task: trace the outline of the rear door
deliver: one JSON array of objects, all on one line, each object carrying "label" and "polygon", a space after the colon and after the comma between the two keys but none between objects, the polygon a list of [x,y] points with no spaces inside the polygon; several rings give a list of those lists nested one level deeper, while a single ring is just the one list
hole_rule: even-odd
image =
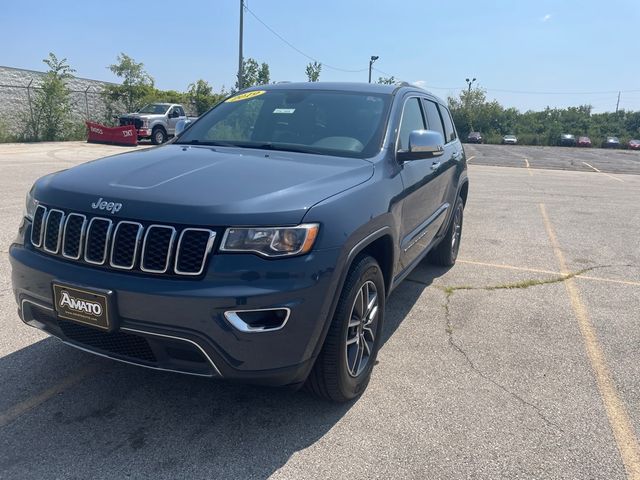
[{"label": "rear door", "polygon": [[[404,185],[405,196],[402,203],[401,248],[400,260],[403,267],[408,267],[429,244],[437,233],[444,216],[439,210],[442,202],[442,193],[439,187],[434,188],[432,184],[437,175],[441,157],[406,161],[401,166],[401,175]],[[426,129],[427,125],[421,96],[409,94],[405,99],[396,144],[396,151],[407,151],[410,131]]]}]

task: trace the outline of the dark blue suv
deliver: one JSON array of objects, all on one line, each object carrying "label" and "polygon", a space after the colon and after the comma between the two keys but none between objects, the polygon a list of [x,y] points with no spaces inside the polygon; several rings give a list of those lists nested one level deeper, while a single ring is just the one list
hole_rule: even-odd
[{"label": "dark blue suv", "polygon": [[444,102],[417,87],[361,84],[291,83],[256,87],[229,97],[178,134],[172,144],[89,162],[39,179],[27,196],[25,217],[10,251],[13,287],[22,320],[88,352],[151,368],[270,385],[305,386],[314,393],[339,402],[354,398],[365,390],[379,349],[387,296],[426,255],[436,264],[451,265],[456,261],[468,188],[465,154]]}]

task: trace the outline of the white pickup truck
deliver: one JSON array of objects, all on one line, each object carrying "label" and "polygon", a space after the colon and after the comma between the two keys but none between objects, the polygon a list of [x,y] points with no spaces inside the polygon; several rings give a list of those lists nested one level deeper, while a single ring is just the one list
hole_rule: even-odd
[{"label": "white pickup truck", "polygon": [[175,134],[175,128],[178,121],[183,120],[192,120],[197,117],[187,117],[183,106],[179,104],[165,103],[151,103],[141,108],[138,112],[125,114],[119,117],[119,126],[134,125],[138,133],[138,139],[151,139],[153,144],[162,144]]}]

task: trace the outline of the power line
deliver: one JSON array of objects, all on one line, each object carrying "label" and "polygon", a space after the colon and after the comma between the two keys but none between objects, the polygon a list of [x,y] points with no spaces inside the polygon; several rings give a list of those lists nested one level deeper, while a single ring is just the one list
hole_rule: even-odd
[{"label": "power line", "polygon": [[263,21],[245,4],[245,8],[248,13],[252,16],[261,24],[284,43],[297,52],[303,56],[311,60],[322,64],[322,66],[333,70],[350,73],[359,73],[367,71],[368,67],[361,69],[346,69],[334,66],[321,61],[316,58],[309,55],[298,48],[287,40],[272,28]]}]

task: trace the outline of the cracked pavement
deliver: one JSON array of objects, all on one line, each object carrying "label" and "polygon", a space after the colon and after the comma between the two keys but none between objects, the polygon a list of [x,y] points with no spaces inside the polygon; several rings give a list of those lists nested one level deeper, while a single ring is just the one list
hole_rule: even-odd
[{"label": "cracked pavement", "polygon": [[[10,274],[6,252],[21,216],[24,195],[33,180],[43,174],[125,149],[71,142],[64,144],[0,145],[1,194],[0,276],[0,478],[234,478],[244,479],[369,478],[613,479],[636,478],[624,457],[595,374],[566,284],[571,281],[593,326],[616,394],[627,413],[632,432],[640,432],[640,330],[637,323],[640,306],[640,245],[637,239],[640,223],[640,176],[621,174],[612,167],[605,173],[555,170],[582,151],[519,148],[515,156],[509,146],[485,148],[483,162],[472,160],[469,169],[471,184],[458,263],[451,270],[421,264],[388,298],[384,340],[369,388],[358,401],[345,405],[328,404],[303,393],[215,382],[119,364],[71,349],[20,323],[10,288]],[[544,205],[567,266],[560,266],[539,205]],[[624,154],[617,152],[597,163],[612,165]],[[633,171],[633,156],[626,156],[623,171]],[[585,161],[594,165],[595,150],[585,153]],[[471,155],[486,146],[473,146],[466,151]],[[529,158],[532,168],[525,168],[522,155]],[[493,162],[521,168],[495,167]]]}]

